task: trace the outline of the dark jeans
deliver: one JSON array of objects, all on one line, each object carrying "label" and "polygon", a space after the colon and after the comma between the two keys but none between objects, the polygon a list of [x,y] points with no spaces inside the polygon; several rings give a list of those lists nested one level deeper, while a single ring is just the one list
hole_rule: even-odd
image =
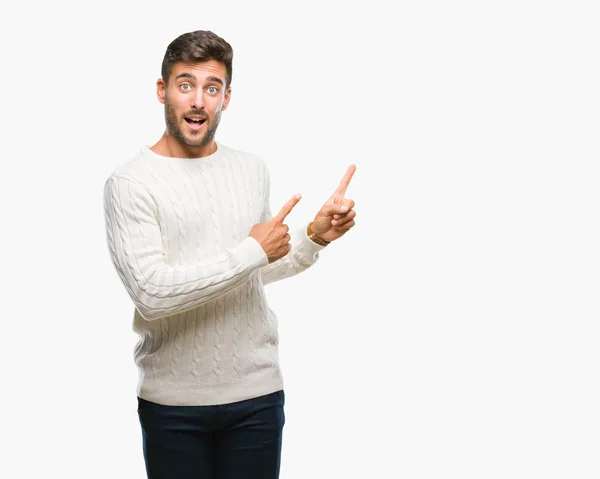
[{"label": "dark jeans", "polygon": [[284,411],[284,391],[280,391],[260,397],[224,405],[208,406],[167,406],[157,404],[138,398],[138,413],[142,429],[144,455],[148,479],[277,479],[279,475],[283,428],[285,420]]}]

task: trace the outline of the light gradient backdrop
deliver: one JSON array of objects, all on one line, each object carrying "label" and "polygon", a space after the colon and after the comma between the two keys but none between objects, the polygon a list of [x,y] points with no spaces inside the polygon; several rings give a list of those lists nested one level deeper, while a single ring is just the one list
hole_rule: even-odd
[{"label": "light gradient backdrop", "polygon": [[207,28],[226,38],[234,48],[233,96],[216,138],[232,147],[260,154],[271,169],[271,202],[274,213],[296,191],[304,196],[287,221],[299,225],[310,220],[353,162],[358,167],[347,195],[356,201],[357,225],[348,235],[324,250],[317,265],[303,274],[267,287],[268,299],[280,322],[280,351],[287,397],[281,479],[385,478],[418,479],[596,479],[600,477],[599,290],[600,285],[599,168],[600,85],[598,11],[594,1],[416,2],[182,2],[35,2],[7,8],[0,21],[3,135],[2,212],[2,443],[1,478],[145,478],[135,396],[137,373],[133,361],[132,305],[111,264],[105,242],[102,187],[110,172],[145,144],[153,144],[163,132],[163,111],[154,94],[165,46],[180,33]]}]

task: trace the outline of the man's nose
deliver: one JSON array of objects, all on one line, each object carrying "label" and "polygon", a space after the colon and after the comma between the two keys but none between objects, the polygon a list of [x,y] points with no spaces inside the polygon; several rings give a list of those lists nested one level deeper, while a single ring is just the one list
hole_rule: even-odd
[{"label": "man's nose", "polygon": [[192,98],[192,102],[191,107],[198,110],[203,108],[204,107],[204,103],[203,94],[202,90],[198,90],[193,96]]}]

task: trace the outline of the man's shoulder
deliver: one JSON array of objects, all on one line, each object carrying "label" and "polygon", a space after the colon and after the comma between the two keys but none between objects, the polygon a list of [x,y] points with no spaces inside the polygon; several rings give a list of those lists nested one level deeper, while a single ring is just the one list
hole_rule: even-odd
[{"label": "man's shoulder", "polygon": [[118,178],[135,180],[135,179],[140,177],[146,168],[145,165],[148,160],[148,156],[144,154],[144,148],[142,148],[127,158],[118,163],[114,169],[110,173],[106,179],[107,182],[113,179]]},{"label": "man's shoulder", "polygon": [[232,159],[236,159],[242,161],[255,165],[261,168],[266,168],[266,164],[262,157],[258,154],[237,148],[233,148],[229,146],[219,143],[219,146],[223,151],[224,156]]}]

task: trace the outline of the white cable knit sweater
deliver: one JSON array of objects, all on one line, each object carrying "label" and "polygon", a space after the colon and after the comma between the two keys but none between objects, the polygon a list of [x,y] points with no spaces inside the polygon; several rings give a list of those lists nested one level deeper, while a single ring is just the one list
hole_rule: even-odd
[{"label": "white cable knit sweater", "polygon": [[114,265],[135,306],[133,325],[140,338],[133,354],[140,373],[137,392],[140,397],[156,403],[170,405],[216,405],[252,398],[282,389],[283,382],[278,360],[277,318],[268,305],[263,285],[297,274],[316,262],[323,247],[311,241],[306,234],[306,226],[296,230],[290,229],[292,249],[288,255],[270,264],[260,244],[248,235],[252,225],[271,219],[269,200],[270,183],[267,166],[260,157],[229,148],[219,143],[217,151],[210,156],[194,159],[162,157],[145,147],[133,158],[115,169],[105,183],[104,198],[108,247]]}]

